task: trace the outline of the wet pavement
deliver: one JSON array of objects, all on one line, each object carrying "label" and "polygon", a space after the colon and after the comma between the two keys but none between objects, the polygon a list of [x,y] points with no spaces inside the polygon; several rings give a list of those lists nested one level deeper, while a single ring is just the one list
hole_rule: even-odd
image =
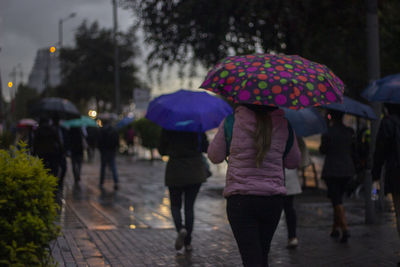
[{"label": "wet pavement", "polygon": [[[79,186],[74,185],[69,168],[65,183],[64,200],[60,222],[63,234],[52,245],[52,254],[60,266],[242,266],[237,247],[226,218],[225,201],[221,194],[224,183],[225,165],[212,166],[213,175],[202,187],[195,205],[195,224],[192,244],[194,249],[192,253],[176,252],[174,246],[174,241],[176,236],[169,208],[168,192],[163,182],[165,163],[159,159],[153,162],[143,159],[148,156],[144,151],[140,151],[137,157],[119,156],[117,161],[120,180],[120,187],[118,191],[114,191],[110,172],[103,191],[99,189],[99,162],[98,157],[91,163],[85,163],[82,169],[82,179]],[[332,211],[322,189],[306,189],[303,194],[296,197],[296,207],[298,215],[298,228],[299,248],[292,250],[286,249],[287,235],[284,214],[282,217],[272,243],[270,255],[270,266],[395,266],[400,259],[400,242],[394,225],[394,215],[390,208],[385,212],[377,213],[378,223],[375,225],[364,225],[364,205],[362,200],[348,198],[345,203],[351,235],[349,244],[341,244],[329,237]],[[313,178],[306,183],[313,184]]]}]

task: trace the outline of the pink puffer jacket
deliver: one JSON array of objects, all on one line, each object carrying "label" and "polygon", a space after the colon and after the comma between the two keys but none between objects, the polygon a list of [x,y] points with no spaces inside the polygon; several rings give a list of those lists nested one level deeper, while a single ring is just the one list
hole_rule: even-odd
[{"label": "pink puffer jacket", "polygon": [[[228,167],[226,178],[226,185],[223,194],[226,197],[234,194],[247,195],[258,195],[269,196],[273,195],[286,194],[284,179],[283,165],[290,169],[297,168],[300,162],[301,155],[295,138],[291,149],[283,162],[283,155],[286,145],[288,137],[288,130],[287,121],[284,117],[284,111],[279,109],[275,110],[271,113],[273,128],[272,133],[271,148],[267,153],[261,166],[257,168],[255,159],[256,151],[253,135],[256,128],[256,120],[254,112],[243,106],[239,106],[235,111],[235,115]],[[224,121],[222,121],[219,127],[214,139],[210,144],[208,148],[208,156],[212,163],[220,163],[225,159],[226,153],[226,144],[224,130]]]}]

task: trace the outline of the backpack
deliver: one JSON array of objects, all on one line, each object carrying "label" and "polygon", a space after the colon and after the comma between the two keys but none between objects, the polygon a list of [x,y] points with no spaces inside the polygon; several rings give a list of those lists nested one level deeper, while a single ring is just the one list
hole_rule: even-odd
[{"label": "backpack", "polygon": [[[225,118],[224,125],[224,130],[226,145],[226,156],[228,157],[230,153],[230,147],[232,139],[233,130],[234,118],[234,114],[230,114]],[[288,137],[283,155],[284,160],[292,147],[294,142],[294,135],[292,127],[289,121],[287,121],[288,133]]]}]

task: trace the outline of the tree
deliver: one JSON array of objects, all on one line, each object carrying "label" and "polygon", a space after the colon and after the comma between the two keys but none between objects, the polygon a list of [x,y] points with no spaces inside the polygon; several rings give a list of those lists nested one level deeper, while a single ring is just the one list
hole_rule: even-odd
[{"label": "tree", "polygon": [[[365,5],[364,1],[358,0],[339,1],[335,0],[311,0],[307,1],[287,0],[255,0],[251,1],[233,0],[220,0],[216,1],[200,0],[123,0],[127,8],[133,8],[139,18],[139,24],[143,27],[145,35],[145,41],[152,46],[148,59],[149,69],[159,69],[166,65],[177,63],[182,65],[200,63],[207,67],[214,65],[218,60],[228,55],[242,54],[258,52],[282,52],[288,54],[298,54],[309,59],[322,63],[330,67],[338,76],[342,78],[353,94],[358,95],[359,91],[366,86],[366,64]],[[381,28],[391,33],[382,35],[383,43],[391,46],[390,41],[392,37],[399,39],[400,30],[391,25],[399,25],[399,19],[394,8],[387,8],[388,6],[399,7],[395,0],[381,1],[380,10]],[[382,51],[382,58],[389,59],[393,63],[396,49]],[[383,62],[383,69],[390,62]]]},{"label": "tree", "polygon": [[[97,21],[89,26],[85,20],[77,30],[75,37],[76,47],[61,49],[60,55],[62,74],[62,83],[57,89],[57,94],[70,99],[81,107],[85,105],[89,99],[95,98],[97,103],[101,100],[105,102],[110,102],[114,104],[115,95],[114,86],[114,67],[112,31],[108,29],[100,29]],[[136,76],[138,70],[133,61],[135,57],[139,55],[139,49],[136,43],[136,29],[132,28],[126,33],[119,33],[118,38],[120,69],[120,83],[121,103],[126,105],[132,98],[132,90],[136,87],[143,87],[143,85]]]},{"label": "tree", "polygon": [[152,161],[154,159],[153,150],[159,146],[159,142],[161,134],[161,127],[153,122],[145,118],[141,118],[133,122],[133,126],[137,133],[141,141],[141,145],[144,147],[150,149],[151,159]]}]

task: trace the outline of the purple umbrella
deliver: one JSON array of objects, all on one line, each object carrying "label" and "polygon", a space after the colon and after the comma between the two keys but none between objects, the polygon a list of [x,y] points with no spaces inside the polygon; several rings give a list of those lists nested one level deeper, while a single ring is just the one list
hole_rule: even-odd
[{"label": "purple umbrella", "polygon": [[196,132],[204,132],[211,129],[216,128],[225,117],[233,112],[233,111],[229,104],[221,99],[211,95],[206,92],[199,92],[184,90],[180,90],[174,93],[162,95],[156,98],[150,102],[146,115],[146,118],[154,122],[165,129],[170,130]]},{"label": "purple umbrella", "polygon": [[229,100],[235,103],[242,103],[286,107],[292,109],[300,109],[310,106],[317,106],[337,102],[341,103],[343,95],[344,87],[343,82],[326,66],[303,58],[297,55],[289,55],[255,54],[254,55],[232,56],[221,60],[214,68],[210,70],[200,87],[226,97]]}]

